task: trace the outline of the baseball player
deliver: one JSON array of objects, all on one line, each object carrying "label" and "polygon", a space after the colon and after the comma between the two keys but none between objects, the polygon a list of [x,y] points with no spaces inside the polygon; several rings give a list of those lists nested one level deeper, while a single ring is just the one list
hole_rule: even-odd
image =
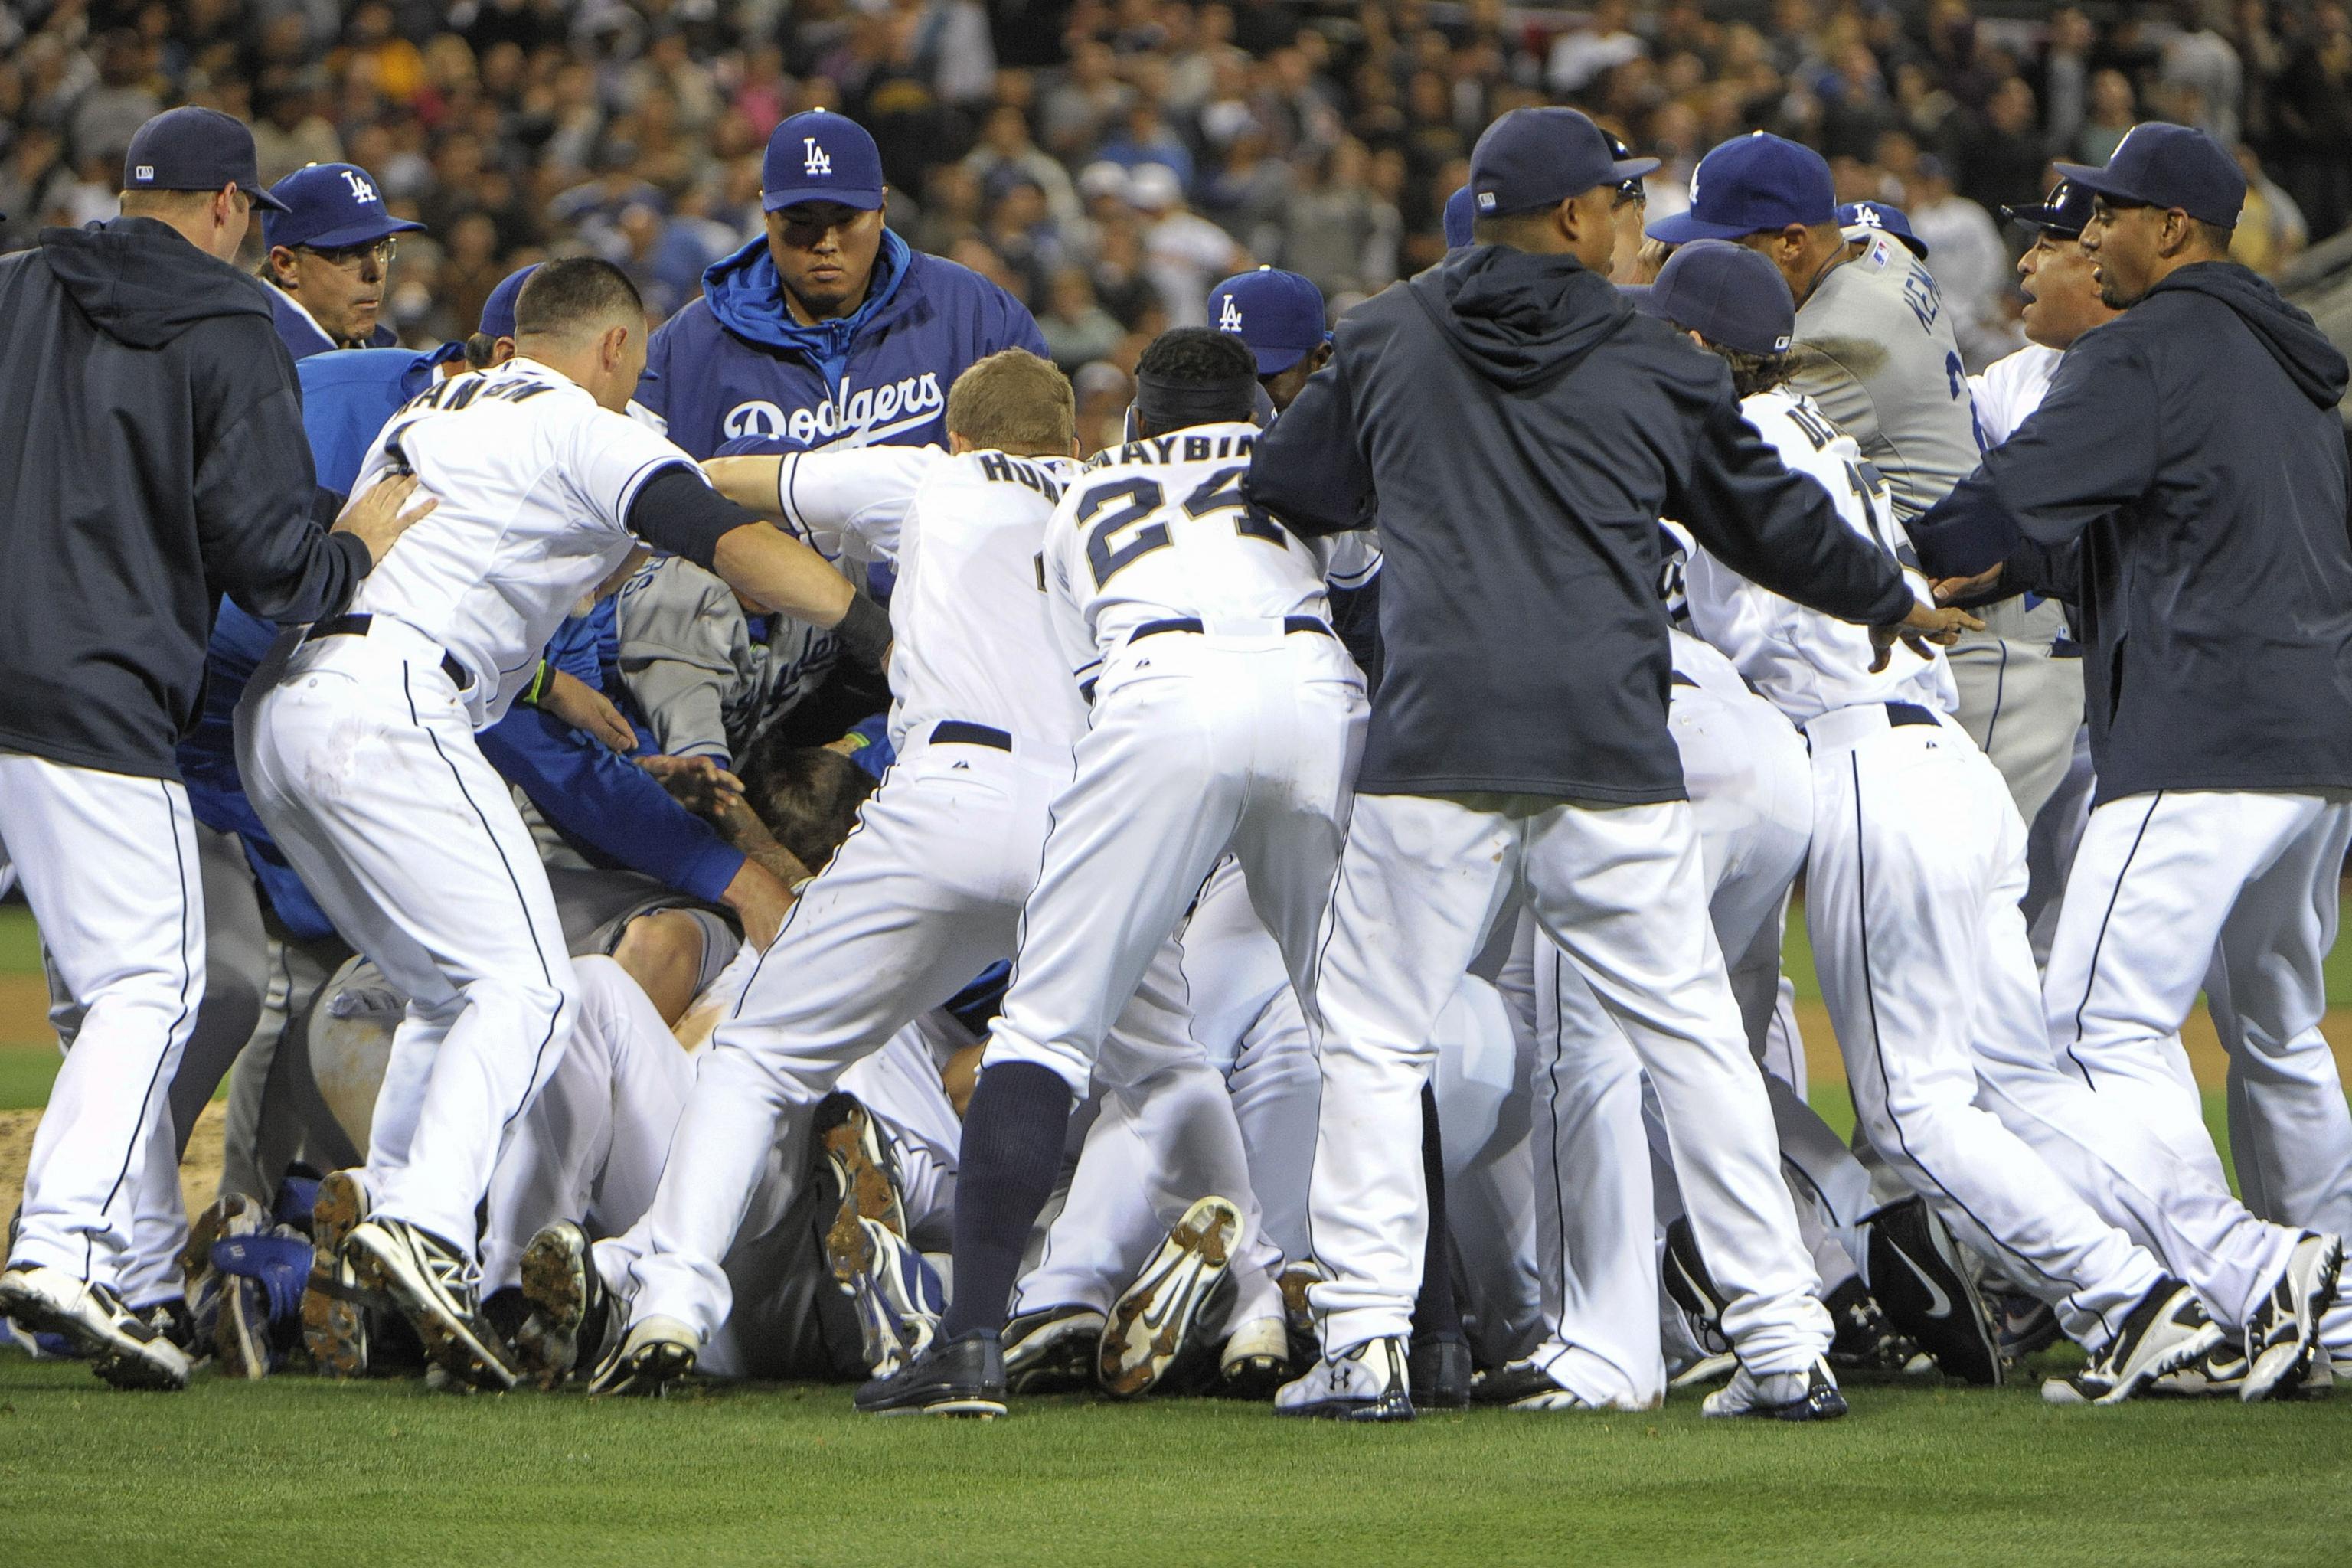
[{"label": "baseball player", "polygon": [[[2132,129],[2105,167],[2060,166],[2095,203],[2080,239],[2106,302],[2124,311],[2070,347],[2040,408],[1912,532],[1926,567],[1937,576],[1988,577],[2066,595],[2084,636],[2097,795],[2068,879],[2042,989],[2051,1046],[2062,1066],[2210,1177],[2214,1163],[2199,1102],[2172,1042],[2199,990],[2214,973],[2254,1051],[2311,1060],[2325,1003],[2321,962],[2335,934],[2336,882],[2352,831],[2352,542],[2345,535],[2346,449],[2335,411],[2352,372],[2305,317],[2226,254],[2245,187],[2233,158],[2202,132],[2153,121]],[[2246,1398],[2299,1381],[2313,1354],[2312,1315],[2329,1306],[2342,1254],[2336,1237],[2287,1233],[2243,1321]],[[2330,1087],[2286,1141],[2310,1170],[2343,1170],[2348,1125]]]},{"label": "baseball player", "polygon": [[1238,486],[1255,440],[1255,362],[1240,342],[1215,331],[1176,329],[1156,340],[1139,363],[1138,438],[1070,484],[1046,530],[1042,568],[1066,659],[1094,704],[1071,784],[1055,800],[1041,872],[1023,914],[1021,952],[965,1125],[956,1223],[955,1288],[933,1352],[858,1392],[866,1412],[1001,1410],[1005,1384],[999,1337],[1029,1233],[1050,1193],[1071,1106],[1088,1092],[1109,1025],[1142,984],[1206,876],[1229,851],[1241,862],[1253,904],[1282,949],[1294,986],[1306,998],[1315,933],[1337,856],[1363,704],[1362,677],[1328,626],[1322,550],[1300,546],[1242,500]]},{"label": "baseball player", "polygon": [[194,819],[173,752],[198,708],[208,622],[223,592],[261,618],[294,622],[338,610],[404,527],[398,485],[357,508],[333,537],[313,521],[318,500],[290,363],[274,342],[260,287],[232,266],[255,207],[276,205],[258,185],[251,132],[218,111],[187,107],[141,126],[123,163],[122,216],[82,229],[48,229],[37,247],[0,260],[0,542],[10,563],[0,595],[0,855],[20,878],[62,989],[82,1019],[35,1138],[19,1221],[0,1280],[0,1311],[34,1330],[64,1332],[118,1385],[183,1387],[188,1358],[120,1298],[139,1213],[177,1212],[175,1144],[164,1096],[196,1016],[205,984],[205,921]]},{"label": "baseball player", "polygon": [[370,1137],[366,1217],[341,1244],[362,1283],[384,1289],[452,1375],[499,1388],[514,1381],[504,1352],[474,1317],[475,1215],[501,1139],[561,1057],[575,1003],[571,967],[544,871],[504,784],[477,748],[473,731],[499,719],[540,665],[540,651],[573,603],[614,571],[641,538],[710,565],[761,603],[843,627],[878,660],[884,617],[809,550],[716,495],[676,447],[620,413],[643,368],[642,307],[634,286],[610,264],[585,258],[542,264],[517,299],[517,358],[433,386],[388,423],[358,480],[362,490],[387,472],[414,472],[441,502],[441,524],[404,570],[373,580],[348,615],[319,622],[269,679],[257,679],[237,715],[239,768],[257,810],[346,939],[375,960],[410,1003]]},{"label": "baseball player", "polygon": [[399,340],[389,323],[380,321],[399,234],[424,231],[425,225],[390,216],[373,177],[355,163],[310,163],[281,179],[270,192],[282,209],[268,212],[264,223],[265,259],[263,270],[279,337],[296,361],[333,350],[394,347]]},{"label": "baseball player", "polygon": [[[1853,241],[1840,226],[1831,171],[1821,154],[1797,142],[1759,132],[1716,146],[1694,171],[1691,208],[1649,226],[1652,237],[1676,245],[1701,238],[1727,239],[1764,252],[1781,272],[1798,305],[1791,388],[1812,400],[1887,480],[1896,522],[1906,525],[1973,468],[1985,442],[1973,423],[1970,390],[1952,322],[1929,273],[1905,241],[1881,224]],[[2001,770],[2022,816],[2031,821],[2065,773],[2082,711],[2081,664],[2053,658],[2064,621],[2056,604],[2012,596],[1977,607],[1986,627],[1964,636],[1948,660],[1959,689],[1960,721]]]}]

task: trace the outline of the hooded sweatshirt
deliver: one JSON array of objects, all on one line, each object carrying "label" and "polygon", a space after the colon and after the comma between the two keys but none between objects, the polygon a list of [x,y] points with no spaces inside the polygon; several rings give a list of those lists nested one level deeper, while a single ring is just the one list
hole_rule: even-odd
[{"label": "hooded sweatshirt", "polygon": [[876,444],[944,446],[946,390],[971,363],[1004,348],[1019,347],[1045,357],[1046,347],[1030,311],[998,286],[954,262],[917,252],[886,228],[865,302],[847,318],[803,326],[792,318],[764,236],[714,264],[704,273],[704,293],[655,331],[648,346],[648,374],[637,392],[638,404],[665,421],[668,437],[697,459],[715,455],[731,441],[750,440],[765,452]]},{"label": "hooded sweatshirt", "polygon": [[126,216],[80,229],[44,229],[37,248],[0,258],[0,749],[130,775],[177,779],[173,746],[195,716],[214,605],[223,594],[262,619],[298,624],[338,612],[369,563],[365,548],[350,535],[330,535],[313,517],[316,491],[292,363],[274,331],[265,287],[152,219]]},{"label": "hooded sweatshirt", "polygon": [[1334,358],[1257,443],[1245,487],[1249,498],[1307,537],[1379,522],[1384,554],[1379,616],[1385,661],[1358,788],[1374,794],[1515,793],[1603,804],[1642,804],[1685,798],[1679,758],[1666,724],[1672,653],[1659,595],[1661,516],[1675,516],[1736,570],[1804,605],[1854,622],[1897,621],[1912,603],[1895,563],[1844,527],[1818,483],[1790,472],[1742,417],[1726,365],[1630,306],[1606,280],[1569,258],[1487,246],[1468,247],[1351,311],[1337,328]]},{"label": "hooded sweatshirt", "polygon": [[2071,602],[2086,651],[2086,708],[2100,802],[2158,790],[2314,790],[2352,787],[2352,539],[2347,532],[2347,452],[2337,405],[2347,387],[2347,363],[2311,321],[2255,273],[2231,262],[2200,262],[2173,272],[2117,319],[2084,336],[2066,353],[2042,406],[1944,500],[1911,526],[1922,563],[1933,575],[1973,574],[2006,559],[2017,582]]}]

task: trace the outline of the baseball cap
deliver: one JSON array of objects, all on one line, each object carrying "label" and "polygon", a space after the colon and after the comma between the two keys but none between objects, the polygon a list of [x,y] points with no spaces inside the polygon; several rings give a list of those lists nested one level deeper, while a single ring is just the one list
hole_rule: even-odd
[{"label": "baseball cap", "polygon": [[1474,213],[1470,185],[1465,184],[1455,189],[1448,197],[1443,211],[1443,227],[1445,245],[1449,250],[1474,244]]},{"label": "baseball cap", "polygon": [[1929,253],[1929,247],[1915,234],[1905,211],[1891,205],[1872,201],[1841,205],[1836,210],[1836,220],[1841,229],[1850,235],[1858,230],[1879,230],[1896,237],[1919,258],[1924,259]]},{"label": "baseball cap", "polygon": [[1696,331],[1710,342],[1744,353],[1768,354],[1785,353],[1792,342],[1795,310],[1792,296],[1778,268],[1761,254],[1721,239],[1703,239],[1680,246],[1666,261],[1654,284],[1622,288],[1641,312]]},{"label": "baseball cap", "polygon": [[369,243],[398,233],[423,230],[424,225],[389,216],[377,185],[365,171],[353,163],[310,163],[281,179],[269,192],[283,206],[265,219],[264,237],[266,245],[330,249]]},{"label": "baseball cap", "polygon": [[215,110],[188,105],[150,118],[133,135],[124,159],[122,190],[215,191],[233,183],[264,211],[283,211],[283,204],[259,183],[255,145],[250,131],[240,121]]},{"label": "baseball cap", "polygon": [[2094,194],[2087,188],[2063,179],[2048,193],[2040,204],[2001,207],[2003,219],[2032,230],[2065,237],[2077,237],[2090,218]]},{"label": "baseball cap", "polygon": [[1620,159],[1612,154],[1608,138],[1591,120],[1571,108],[1544,107],[1515,109],[1490,124],[1472,150],[1470,187],[1475,216],[1496,216],[1546,208],[1600,185],[1613,185],[1635,179],[1659,166],[1655,159]]},{"label": "baseball cap", "polygon": [[1646,235],[1672,246],[1704,238],[1736,239],[1761,231],[1834,222],[1837,206],[1832,175],[1826,160],[1813,149],[1767,132],[1759,132],[1718,144],[1702,159],[1692,177],[1689,209],[1646,225]]},{"label": "baseball cap", "polygon": [[515,306],[523,287],[536,268],[536,263],[518,269],[502,279],[492,290],[482,307],[478,331],[492,339],[512,337],[516,334]]},{"label": "baseball cap", "polygon": [[[1637,162],[1629,144],[1614,133],[1603,129],[1603,135],[1614,159],[1622,163]],[[1620,181],[1618,186],[1620,194],[1633,200],[1646,200],[1646,191],[1640,175],[1633,175]],[[1657,168],[1659,161],[1650,160],[1651,168]]]},{"label": "baseball cap", "polygon": [[762,210],[772,212],[803,202],[826,201],[869,212],[883,206],[885,183],[878,148],[866,130],[847,117],[821,109],[798,113],[782,121],[770,136],[762,165]]},{"label": "baseball cap", "polygon": [[1176,205],[1182,195],[1182,184],[1177,173],[1166,164],[1155,161],[1136,164],[1129,172],[1127,199],[1133,207],[1149,212],[1161,212]]},{"label": "baseball cap", "polygon": [[1264,266],[1223,280],[1209,296],[1209,323],[1218,331],[1238,335],[1253,353],[1259,376],[1275,375],[1290,369],[1330,337],[1325,326],[1325,304],[1318,286],[1299,274]]},{"label": "baseball cap", "polygon": [[2235,227],[2246,191],[2245,178],[2233,158],[2216,140],[2202,131],[2161,121],[2137,123],[2123,137],[2104,168],[2062,163],[2054,165],[2063,181],[2122,203],[2184,210],[2192,217],[2223,227]]}]

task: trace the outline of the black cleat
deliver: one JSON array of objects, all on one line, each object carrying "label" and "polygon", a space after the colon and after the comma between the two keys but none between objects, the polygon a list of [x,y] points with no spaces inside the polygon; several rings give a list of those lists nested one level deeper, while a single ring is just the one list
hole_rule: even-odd
[{"label": "black cleat", "polygon": [[1006,1377],[999,1335],[993,1331],[976,1330],[954,1339],[936,1342],[927,1354],[890,1376],[870,1380],[858,1389],[854,1400],[858,1412],[878,1415],[921,1414],[992,1418],[1005,1414]]},{"label": "black cleat", "polygon": [[1948,1230],[1918,1196],[1881,1207],[1867,1218],[1869,1291],[1892,1324],[1930,1355],[1944,1373],[1978,1385],[1997,1386],[2003,1381],[2004,1370],[1993,1321]]},{"label": "black cleat", "polygon": [[1408,1358],[1408,1385],[1416,1410],[1465,1409],[1472,1404],[1474,1371],[1470,1350],[1465,1341],[1453,1336],[1412,1340]]},{"label": "black cleat", "polygon": [[1721,1321],[1726,1301],[1724,1293],[1715,1285],[1704,1263],[1686,1217],[1678,1217],[1667,1226],[1661,1266],[1663,1281],[1669,1297],[1702,1329],[1724,1342]]},{"label": "black cleat", "polygon": [[1858,1277],[1850,1277],[1823,1300],[1836,1330],[1827,1353],[1832,1368],[1841,1375],[1913,1376],[1934,1372],[1936,1363],[1907,1336],[1894,1328]]},{"label": "black cleat", "polygon": [[1011,1320],[1000,1337],[1008,1391],[1026,1394],[1074,1392],[1094,1386],[1097,1352],[1107,1320],[1102,1312],[1082,1304],[1066,1304],[1022,1314]]},{"label": "black cleat", "polygon": [[2116,1405],[2148,1390],[2157,1381],[2202,1364],[2210,1354],[2227,1342],[2221,1330],[2211,1321],[2189,1288],[2178,1279],[2163,1277],[2147,1291],[2126,1317],[2122,1327],[2079,1374],[2046,1380],[2042,1390],[2045,1402],[2056,1405]]}]

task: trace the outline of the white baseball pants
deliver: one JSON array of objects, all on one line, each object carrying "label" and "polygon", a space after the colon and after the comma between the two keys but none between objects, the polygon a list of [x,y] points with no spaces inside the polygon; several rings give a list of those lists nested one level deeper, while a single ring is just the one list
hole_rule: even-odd
[{"label": "white baseball pants", "polygon": [[194,820],[182,784],[63,764],[23,754],[0,752],[0,858],[14,863],[56,973],[81,1020],[74,1047],[65,1057],[33,1141],[11,1263],[45,1265],[110,1288],[125,1287],[144,1195],[170,1189],[170,1212],[178,1214],[177,1163],[167,1099],[169,1084],[195,1021],[205,985],[205,912]]},{"label": "white baseball pants", "polygon": [[2057,601],[2021,595],[1983,607],[1984,631],[1964,633],[1947,657],[1958,698],[1958,721],[1999,770],[2022,819],[2031,824],[2064,780],[2084,710],[2084,659],[2056,657],[2053,649],[2066,629],[2064,609]]}]

